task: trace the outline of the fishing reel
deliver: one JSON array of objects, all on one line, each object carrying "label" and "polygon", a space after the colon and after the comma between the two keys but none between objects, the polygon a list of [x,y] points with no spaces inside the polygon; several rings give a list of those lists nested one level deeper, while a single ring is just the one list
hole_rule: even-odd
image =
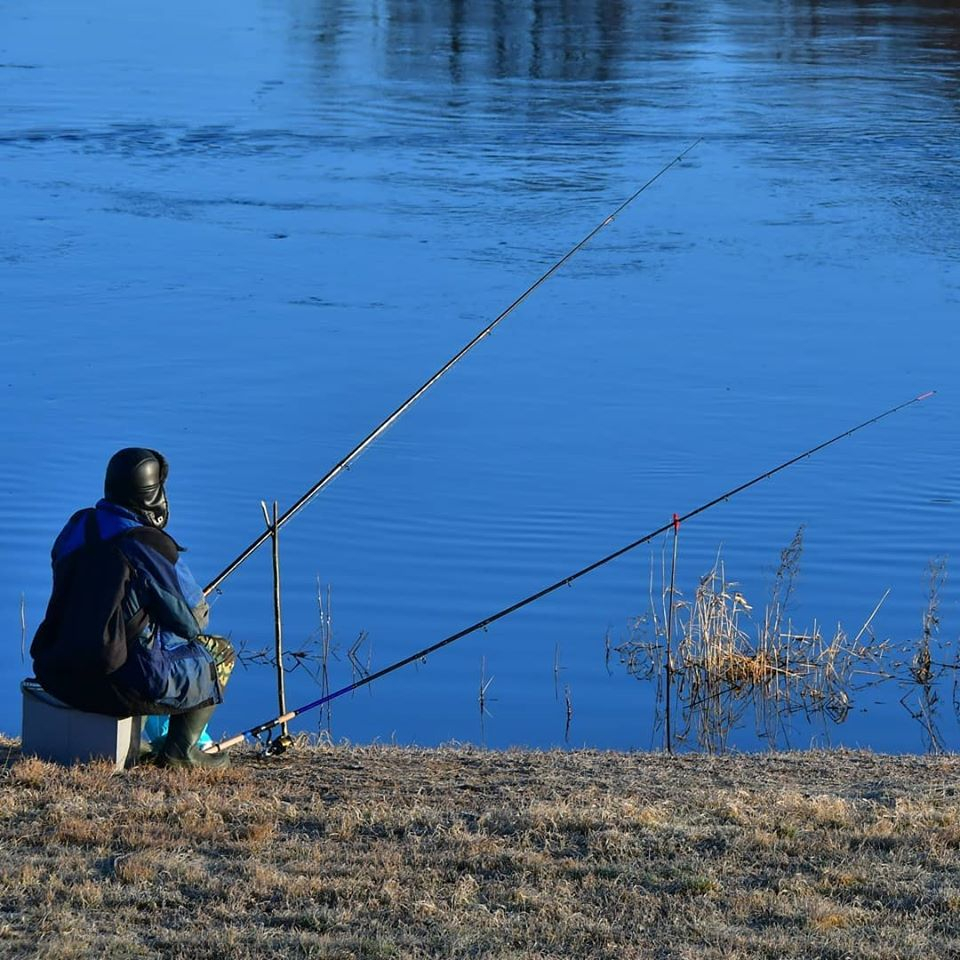
[{"label": "fishing reel", "polygon": [[263,756],[268,757],[272,757],[279,756],[294,748],[295,742],[293,738],[288,733],[284,733],[279,736],[271,738],[264,743],[261,751]]}]

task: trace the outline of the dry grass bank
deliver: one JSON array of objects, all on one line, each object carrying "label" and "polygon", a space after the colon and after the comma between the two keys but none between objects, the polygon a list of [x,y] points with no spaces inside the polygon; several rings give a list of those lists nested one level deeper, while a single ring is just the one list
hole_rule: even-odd
[{"label": "dry grass bank", "polygon": [[57,958],[222,957],[541,957],[667,958],[811,957],[960,958],[960,758],[888,757],[846,752],[712,758],[604,753],[490,753],[468,749],[308,748],[269,761],[247,754],[226,774],[189,775],[144,767],[114,777],[99,765],[63,770],[32,759],[18,761],[16,743],[2,742],[8,762],[0,777],[0,956]]}]

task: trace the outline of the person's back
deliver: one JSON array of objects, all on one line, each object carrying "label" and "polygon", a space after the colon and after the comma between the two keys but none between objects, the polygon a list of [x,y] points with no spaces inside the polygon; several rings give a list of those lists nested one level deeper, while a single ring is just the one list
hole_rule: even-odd
[{"label": "person's back", "polygon": [[227,639],[202,633],[209,611],[199,586],[179,558],[182,549],[164,530],[169,514],[165,488],[167,465],[161,454],[145,448],[125,448],[113,456],[108,465],[102,501],[71,516],[52,549],[53,589],[46,615],[30,647],[37,679],[51,694],[80,709],[112,715],[171,714],[170,730],[157,759],[165,765],[214,767],[226,764],[226,755],[207,756],[194,747],[223,691],[236,657]]}]

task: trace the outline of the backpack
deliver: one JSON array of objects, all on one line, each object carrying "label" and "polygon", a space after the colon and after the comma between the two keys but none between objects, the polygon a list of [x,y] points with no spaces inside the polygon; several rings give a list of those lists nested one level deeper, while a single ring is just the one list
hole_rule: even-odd
[{"label": "backpack", "polygon": [[30,646],[37,678],[43,683],[45,676],[57,675],[62,679],[104,679],[127,661],[129,640],[138,635],[148,620],[147,612],[141,608],[127,621],[122,608],[135,571],[120,548],[120,540],[135,535],[146,528],[132,528],[105,540],[101,539],[94,509],[89,508],[76,514],[78,523],[84,512],[84,543],[55,565],[53,590],[45,616]]}]

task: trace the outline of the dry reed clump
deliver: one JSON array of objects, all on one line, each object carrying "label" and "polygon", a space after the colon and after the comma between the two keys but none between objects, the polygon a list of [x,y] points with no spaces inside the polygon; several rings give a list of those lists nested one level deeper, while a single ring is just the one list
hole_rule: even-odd
[{"label": "dry reed clump", "polygon": [[65,770],[33,760],[15,761],[0,774],[0,953],[12,957],[239,957],[692,957],[705,958],[845,956],[900,958],[956,955],[960,949],[960,875],[957,871],[960,810],[957,758],[882,758],[847,752],[753,757],[674,757],[593,753],[487,753],[468,749],[302,748],[273,761],[244,754],[226,774],[193,776],[144,767],[116,776],[96,765]]},{"label": "dry reed clump", "polygon": [[[658,681],[657,721],[664,724],[666,745],[692,740],[712,754],[727,750],[731,732],[752,716],[758,734],[773,746],[784,743],[792,717],[840,722],[849,714],[855,692],[889,676],[885,660],[891,646],[875,641],[870,626],[886,597],[886,593],[852,639],[839,624],[832,634],[824,633],[817,621],[806,630],[797,630],[786,615],[802,553],[803,533],[802,527],[781,554],[768,605],[758,615],[726,574],[720,558],[699,582],[690,601],[674,589],[673,577],[656,598],[651,573],[649,614],[637,620],[629,638],[616,648],[628,671],[639,678]],[[661,573],[663,583],[668,582],[664,568]]]}]

